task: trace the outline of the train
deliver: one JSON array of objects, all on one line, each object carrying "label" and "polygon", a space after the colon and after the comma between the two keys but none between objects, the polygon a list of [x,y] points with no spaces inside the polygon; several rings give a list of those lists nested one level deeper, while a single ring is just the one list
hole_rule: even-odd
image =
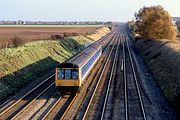
[{"label": "train", "polygon": [[96,42],[90,45],[85,49],[76,55],[64,62],[58,65],[57,65],[56,69],[55,78],[55,85],[57,89],[60,94],[69,93],[75,93],[79,92],[84,81],[91,69],[95,64],[100,57],[102,53],[102,49],[101,42],[99,41]]}]

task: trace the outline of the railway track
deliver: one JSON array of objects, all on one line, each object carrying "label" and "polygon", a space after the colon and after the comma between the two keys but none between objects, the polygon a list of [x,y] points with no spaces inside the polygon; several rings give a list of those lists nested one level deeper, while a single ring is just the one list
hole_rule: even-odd
[{"label": "railway track", "polygon": [[127,36],[124,35],[123,50],[123,58],[124,60],[123,64],[124,68],[124,92],[125,100],[124,98],[125,104],[125,119],[127,120],[131,120],[140,119],[147,120],[146,112],[145,111],[144,104],[142,98],[141,90],[139,86],[140,86],[138,82],[137,75],[137,73],[135,69],[135,65],[133,61],[131,50]]},{"label": "railway track", "polygon": [[[112,56],[113,52],[115,48],[115,46],[117,46],[115,52],[116,52],[116,56],[115,54],[116,57],[118,53],[117,53],[119,42],[119,35],[117,35],[117,36],[114,40],[115,42],[113,46],[112,44],[112,47],[109,53],[104,66],[99,78],[98,77],[98,81],[94,89],[89,101],[86,109],[84,113],[82,118],[83,120],[87,118],[86,117],[89,112],[88,112],[92,103],[93,100],[96,92],[99,86],[100,81],[101,82],[103,75],[106,69],[107,72],[106,68],[109,61],[112,61],[110,59]],[[111,70],[111,74],[113,74],[114,70],[115,64],[116,59],[114,59],[113,62],[114,65],[112,66],[114,66]],[[112,79],[112,75],[111,75],[110,79]]]},{"label": "railway track", "polygon": [[[143,85],[138,73],[136,69],[136,65],[134,61],[135,56],[134,56],[129,39],[124,31],[119,29],[104,37],[99,41],[102,46],[103,44],[103,51],[102,55],[98,61],[90,74],[82,87],[82,88],[81,93],[68,95],[59,95],[56,90],[54,86],[54,74],[45,80],[36,87],[24,95],[20,99],[14,98],[16,97],[11,98],[2,104],[0,106],[0,119],[40,119],[44,120],[49,119],[84,119],[102,119],[100,120],[109,119],[113,119],[138,120],[147,120],[150,116],[147,108],[152,104],[148,100],[147,95],[144,91]],[[120,105],[118,112],[114,110],[114,105]],[[121,96],[116,104],[114,102],[118,94]],[[78,108],[73,108],[73,106],[78,106]],[[82,97],[78,97],[82,93]],[[117,114],[115,119],[114,114]],[[39,107],[38,104],[42,104]],[[50,98],[45,98],[48,96]],[[78,111],[81,112],[74,113]],[[75,114],[74,116],[70,114]]]},{"label": "railway track", "polygon": [[101,119],[100,117],[101,120],[108,119],[109,119],[109,117],[111,113],[111,111],[106,109],[108,105],[107,106],[108,100],[108,99],[111,99],[111,100],[108,101],[110,101],[109,104],[111,106],[112,106],[111,101],[112,103],[111,98],[113,97],[111,93],[111,95],[110,97],[110,92],[112,92],[114,89],[114,84],[111,83],[114,82],[115,79],[114,78],[117,70],[115,69],[117,69],[117,65],[119,56],[119,47],[121,43],[121,34],[120,36],[117,44],[117,48],[116,48],[114,60],[112,64],[112,67],[109,79],[107,88],[106,93],[105,99],[103,103],[103,107],[101,115]]},{"label": "railway track", "polygon": [[[69,110],[72,106],[77,96],[76,94],[73,99],[71,100],[71,102],[68,103],[69,105],[66,105],[69,106],[66,108],[65,111],[62,112],[62,115],[60,115],[58,119],[64,120],[63,119],[66,119],[66,116],[69,111]],[[100,41],[102,44],[109,44],[104,48],[103,52],[107,51],[108,48],[108,45],[110,45],[112,43],[112,41],[110,41],[110,39],[109,40],[106,40],[106,43],[104,43],[104,41],[103,41],[104,39],[107,39],[107,37],[103,39],[102,41]],[[112,36],[108,36],[108,37],[114,37],[114,34],[112,34]],[[47,119],[45,118],[45,119]],[[112,38],[113,39],[113,38]],[[83,86],[82,86],[83,87]],[[83,88],[82,88],[83,89]]]},{"label": "railway track", "polygon": [[19,99],[13,103],[6,107],[1,109],[0,116],[1,119],[10,119],[14,118],[15,115],[15,118],[17,113],[17,115],[19,114],[24,110],[31,104],[40,96],[50,88],[54,83],[52,79],[53,79],[55,74],[52,75],[48,78],[42,82],[37,86],[33,89],[27,93]]},{"label": "railway track", "polygon": [[[6,106],[7,103],[15,98],[12,98],[8,100],[2,104],[1,105],[0,118],[3,119],[19,119],[21,115],[24,112],[31,106],[33,105],[35,101],[39,98],[54,85],[54,82],[52,82],[52,78],[53,79],[55,74],[52,75],[37,86],[33,89],[27,93],[19,99],[9,105]],[[57,101],[54,103],[53,103],[54,105],[51,104],[52,107],[46,107],[48,108],[48,112],[46,111],[44,116],[40,115],[40,118],[44,119],[49,118],[49,116],[57,104],[59,104],[61,100],[62,102],[62,98],[61,96],[57,96],[59,97]],[[73,101],[68,103],[70,103],[69,107],[68,106],[66,111],[65,109],[62,111],[65,111],[62,117],[65,116],[65,115],[70,107],[70,106],[76,97],[73,97],[75,98],[70,100]],[[106,41],[106,43],[103,42],[103,44],[110,44],[111,41],[109,41],[110,39]],[[108,38],[110,36],[106,36],[100,41],[102,42],[103,40]],[[71,96],[70,98],[72,98]]]},{"label": "railway track", "polygon": [[[111,109],[113,105],[113,97],[115,97],[114,93],[118,91],[113,88],[117,88],[118,85],[115,85],[117,82],[115,78],[115,74],[116,74],[118,61],[122,64],[120,70],[123,74],[123,79],[124,87],[123,85],[124,91],[124,104],[125,102],[124,109],[124,119],[129,120],[140,119],[147,120],[147,116],[145,110],[143,99],[143,92],[141,95],[141,85],[139,85],[137,72],[135,68],[135,66],[132,55],[131,50],[127,36],[126,36],[124,32],[120,37],[121,41],[118,41],[118,44],[115,52],[115,56],[112,63],[112,66],[110,75],[106,91],[105,100],[104,98],[102,112],[100,113],[94,108],[95,111],[90,111],[90,109],[93,103],[93,100],[97,91],[103,73],[105,68],[106,68],[106,64],[104,65],[104,69],[102,71],[94,90],[91,96],[82,118],[84,120],[88,118],[89,119],[100,119],[102,120],[107,119],[111,119],[112,115],[112,109]],[[121,49],[122,54],[121,55],[123,56],[119,56],[118,52],[120,49],[119,50],[120,42],[122,45]],[[90,115],[92,112],[96,112],[97,114],[101,114],[100,117]],[[109,59],[112,53],[112,48],[107,59],[106,63]],[[100,103],[98,107],[101,107]]]},{"label": "railway track", "polygon": [[[47,119],[50,115],[50,114],[56,106],[60,101],[62,98],[62,96],[60,96],[60,98],[59,96],[54,104],[53,104],[51,108],[49,108],[45,115],[42,117],[42,120],[43,120]],[[57,94],[57,93],[56,92],[56,94]]]},{"label": "railway track", "polygon": [[[110,37],[110,39],[108,40],[108,42],[106,42],[107,43],[107,46],[105,46],[105,48],[104,47],[103,53],[100,59],[103,59],[103,62],[101,64],[102,64],[102,66],[100,65],[100,68],[98,69],[97,70],[96,73],[98,74],[93,78],[93,81],[92,81],[93,83],[90,82],[90,84],[96,84],[94,82],[96,82],[97,80],[96,80],[100,75],[98,73],[101,72],[103,68],[104,68],[105,60],[106,59],[109,53],[109,50],[111,47],[114,41],[114,39],[117,36],[113,33],[113,35]],[[73,111],[74,112],[74,110],[72,110],[73,108],[70,107],[73,107],[75,105],[73,104],[73,106],[70,105],[67,110],[68,111],[68,115],[66,115],[66,111],[65,113],[61,119],[68,119],[68,118],[72,118],[72,117],[69,117],[69,114],[71,114],[71,112],[70,111]],[[89,83],[85,83],[85,85],[82,86],[82,89],[80,94],[83,92],[86,92],[84,90],[87,89],[86,87],[88,86]],[[91,87],[88,87],[88,89],[91,89]],[[69,112],[69,108],[71,108]],[[81,97],[81,99],[84,99]],[[105,58],[105,59],[102,58]],[[89,77],[91,78],[90,76]],[[87,81],[88,82],[89,80]],[[93,85],[90,85],[93,86]],[[88,92],[90,92],[88,91]],[[98,64],[98,63],[97,63]],[[88,93],[87,93],[88,94]],[[78,95],[79,96],[79,95]],[[78,101],[79,102],[79,101]],[[77,116],[76,117],[77,117]]]},{"label": "railway track", "polygon": [[[48,119],[61,119],[61,120],[65,119],[66,115],[73,104],[77,96],[77,94],[75,95],[69,95],[69,96],[64,98],[64,97],[61,96],[54,104],[46,113],[41,119],[43,120]],[[106,41],[106,44],[110,44],[111,41],[107,42],[109,41]],[[107,39],[107,37],[105,38],[102,40]],[[102,42],[104,41],[99,41]],[[59,109],[56,108],[58,107]],[[105,44],[104,42],[103,44]]]},{"label": "railway track", "polygon": [[[117,73],[117,67],[120,60],[122,64],[120,69],[123,73],[124,93],[124,109],[125,119],[128,120],[140,119],[147,120],[143,99],[140,86],[138,82],[138,78],[136,72],[135,66],[132,55],[131,50],[128,39],[126,35],[122,35],[118,30],[109,35],[111,36],[106,36],[99,41],[101,43],[106,45],[103,50],[103,55],[102,55],[105,59],[102,65],[104,65],[97,71],[100,73],[96,79],[97,79],[96,85],[94,86],[93,91],[90,95],[86,108],[82,116],[81,116],[83,120],[87,118],[91,107],[93,103],[93,99],[95,99],[95,95],[102,80],[103,79],[108,79],[108,83],[104,82],[105,86],[105,94],[103,100],[103,105],[100,106],[101,112],[98,119],[104,120],[105,119],[110,119],[111,113],[111,109],[113,105],[112,102],[114,94],[114,89],[118,85],[115,85],[116,81],[115,77]],[[28,111],[29,107],[32,107],[35,102],[38,99],[54,85],[54,81],[52,81],[54,74],[48,78],[26,94],[19,99],[7,106],[5,105],[14,98],[9,99],[8,101],[0,105],[1,109],[0,114],[0,119],[20,119],[26,111]],[[74,102],[78,95],[58,95],[56,92],[54,95],[54,99],[45,109],[47,109],[38,113],[42,114],[34,118],[45,120],[46,119],[61,119],[61,120],[65,119],[67,114],[72,106]],[[105,77],[103,76],[105,72],[108,74],[110,74]],[[119,48],[122,43],[122,52],[120,48]],[[110,66],[109,69],[107,69],[107,66]],[[121,52],[122,56],[118,53]],[[122,60],[119,59],[122,58]],[[32,118],[34,117],[29,117]]]},{"label": "railway track", "polygon": [[49,108],[46,112],[42,118],[39,118],[43,120],[52,119],[63,119],[63,118],[67,113],[70,107],[73,103],[76,98],[77,94],[73,94],[69,95],[61,95],[52,106],[52,107]]}]

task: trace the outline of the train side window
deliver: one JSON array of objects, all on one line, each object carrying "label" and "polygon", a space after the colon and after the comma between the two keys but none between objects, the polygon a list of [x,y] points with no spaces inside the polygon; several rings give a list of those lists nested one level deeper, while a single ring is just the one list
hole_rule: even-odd
[{"label": "train side window", "polygon": [[58,79],[64,79],[64,70],[58,70]]},{"label": "train side window", "polygon": [[65,79],[71,79],[71,70],[65,70]]},{"label": "train side window", "polygon": [[78,70],[72,70],[72,79],[78,79]]}]

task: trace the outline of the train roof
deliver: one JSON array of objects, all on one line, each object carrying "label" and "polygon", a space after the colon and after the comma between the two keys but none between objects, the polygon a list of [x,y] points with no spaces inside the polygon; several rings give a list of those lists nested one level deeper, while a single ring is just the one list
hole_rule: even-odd
[{"label": "train roof", "polygon": [[89,58],[90,60],[90,58],[95,52],[101,48],[101,45],[97,43],[93,44],[88,47],[78,54],[73,57],[64,63],[72,63],[80,67],[84,65]]},{"label": "train roof", "polygon": [[82,51],[69,59],[62,63],[57,66],[59,68],[79,68],[83,66],[86,62],[95,52],[101,48],[100,40],[97,41],[93,43],[86,48]]},{"label": "train roof", "polygon": [[103,46],[105,42],[104,40],[108,35],[113,33],[112,31],[116,31],[114,30],[111,31],[111,32],[104,36],[95,42],[90,45],[82,51],[76,55],[72,57],[63,63],[62,62],[59,66],[58,64],[58,67],[65,68],[78,68],[82,67],[91,56],[98,50],[102,47],[102,44]]}]

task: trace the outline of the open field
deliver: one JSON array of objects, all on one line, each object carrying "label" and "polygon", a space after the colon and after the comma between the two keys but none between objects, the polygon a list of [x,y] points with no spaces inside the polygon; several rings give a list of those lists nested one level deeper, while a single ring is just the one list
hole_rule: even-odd
[{"label": "open field", "polygon": [[55,35],[55,34],[59,35],[65,33],[65,32],[70,33],[87,34],[87,33],[89,34],[93,32],[101,26],[93,25],[58,25],[0,25],[0,48],[4,48],[3,47],[12,43],[12,40],[10,40],[16,36],[17,36],[22,39],[26,41],[32,41],[42,39],[40,40],[46,39],[48,39],[52,36],[50,35]]},{"label": "open field", "polygon": [[59,27],[63,28],[70,27],[68,28],[75,27],[93,27],[91,28],[96,27],[100,27],[103,25],[0,25],[0,27],[54,27],[52,28],[57,27],[58,28]]}]

